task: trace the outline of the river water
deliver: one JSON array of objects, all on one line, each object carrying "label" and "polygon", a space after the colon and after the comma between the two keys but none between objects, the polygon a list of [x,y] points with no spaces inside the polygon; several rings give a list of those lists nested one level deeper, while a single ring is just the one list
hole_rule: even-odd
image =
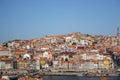
[{"label": "river water", "polygon": [[[43,76],[43,80],[101,80],[102,77],[87,77],[73,76]],[[107,77],[107,80],[120,80],[120,77]]]},{"label": "river water", "polygon": [[[40,76],[44,79],[42,80],[101,80],[103,78],[101,77],[90,77],[86,76],[88,77],[75,76]],[[107,80],[120,80],[120,77],[117,77],[113,76],[111,77],[107,77],[106,76]],[[17,77],[16,78],[12,78],[9,80],[18,80]]]}]

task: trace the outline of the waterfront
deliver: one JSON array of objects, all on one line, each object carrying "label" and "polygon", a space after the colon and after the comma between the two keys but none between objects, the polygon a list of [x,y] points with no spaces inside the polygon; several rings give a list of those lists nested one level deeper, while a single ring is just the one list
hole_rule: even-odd
[{"label": "waterfront", "polygon": [[[103,78],[101,77],[87,77],[73,76],[43,76],[43,80],[101,80]],[[114,77],[110,76],[112,77],[107,77],[108,80],[120,80],[120,77]]]},{"label": "waterfront", "polygon": [[[100,77],[87,77],[83,76],[85,77],[77,76],[42,76],[42,79],[45,80],[102,80],[102,79],[101,75]],[[108,76],[110,77],[106,77],[107,79],[108,80],[120,80],[120,77],[112,76]],[[16,78],[12,79],[9,80],[19,80]],[[105,80],[105,79],[104,78],[104,80]]]}]

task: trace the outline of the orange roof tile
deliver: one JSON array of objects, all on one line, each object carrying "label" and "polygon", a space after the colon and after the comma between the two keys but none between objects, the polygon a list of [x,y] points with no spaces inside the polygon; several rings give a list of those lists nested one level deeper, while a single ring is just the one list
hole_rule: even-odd
[{"label": "orange roof tile", "polygon": [[13,55],[20,55],[25,53],[25,50],[17,50],[19,49],[13,51]]},{"label": "orange roof tile", "polygon": [[41,50],[35,50],[36,53],[40,53],[44,51]]},{"label": "orange roof tile", "polygon": [[68,47],[68,48],[72,48],[75,49],[77,47],[75,45],[71,45],[69,46]]},{"label": "orange roof tile", "polygon": [[12,60],[12,58],[1,58],[1,60]]}]

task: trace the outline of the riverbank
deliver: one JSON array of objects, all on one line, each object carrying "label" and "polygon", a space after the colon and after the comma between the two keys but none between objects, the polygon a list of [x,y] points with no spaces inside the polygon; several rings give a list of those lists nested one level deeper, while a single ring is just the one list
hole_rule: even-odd
[{"label": "riverbank", "polygon": [[97,77],[101,76],[105,76],[103,75],[110,76],[118,76],[119,77],[120,76],[120,72],[112,72],[114,71],[106,72],[104,71],[99,73],[99,72],[94,71],[94,72],[83,71],[70,69],[51,69],[50,71],[48,70],[49,71],[44,71],[44,70],[39,72],[40,75],[44,75],[53,76],[99,76]]},{"label": "riverbank", "polygon": [[113,76],[120,77],[120,75],[118,74],[97,74],[93,73],[95,74],[90,73],[84,74],[86,73],[74,73],[76,72],[71,73],[67,72],[65,73],[61,72],[55,73],[48,73],[42,72],[44,73],[39,73],[40,76],[76,76],[85,77],[83,76],[88,77],[96,77],[105,76],[103,75],[108,76]]},{"label": "riverbank", "polygon": [[82,77],[87,76],[85,77],[89,76],[87,77],[91,76],[89,77],[94,77],[97,76],[95,77],[104,76],[115,76],[120,77],[120,72],[112,72],[114,73],[108,72],[110,73],[106,72],[100,72],[102,73],[94,72],[81,71],[73,70],[68,69],[70,70],[67,69],[66,71],[65,69],[61,70],[57,69],[59,70],[52,70],[48,71],[50,70],[46,71],[42,70],[43,71],[39,71],[39,75],[42,76],[82,76],[80,77],[84,76]]},{"label": "riverbank", "polygon": [[45,76],[92,76],[90,77],[95,76],[93,77],[98,76],[98,77],[101,76],[105,76],[103,75],[110,76],[116,76],[120,77],[120,72],[116,73],[99,73],[91,72],[81,71],[67,70],[35,70],[37,71],[31,70],[32,71],[28,70],[30,71],[26,70],[14,70],[10,69],[12,70],[1,70],[0,71],[2,71],[3,75],[7,75],[13,77],[11,76],[17,75],[15,76],[23,75],[32,76],[36,75]]},{"label": "riverbank", "polygon": [[[74,76],[43,76],[43,80],[102,80],[104,78],[102,77],[88,77]],[[120,77],[106,77],[107,80],[120,80]]]}]

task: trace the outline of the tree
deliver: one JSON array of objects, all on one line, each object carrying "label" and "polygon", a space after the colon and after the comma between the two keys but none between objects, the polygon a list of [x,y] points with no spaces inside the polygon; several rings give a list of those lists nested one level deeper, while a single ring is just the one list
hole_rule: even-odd
[{"label": "tree", "polygon": [[8,47],[8,42],[5,42],[1,45],[4,47]]}]

